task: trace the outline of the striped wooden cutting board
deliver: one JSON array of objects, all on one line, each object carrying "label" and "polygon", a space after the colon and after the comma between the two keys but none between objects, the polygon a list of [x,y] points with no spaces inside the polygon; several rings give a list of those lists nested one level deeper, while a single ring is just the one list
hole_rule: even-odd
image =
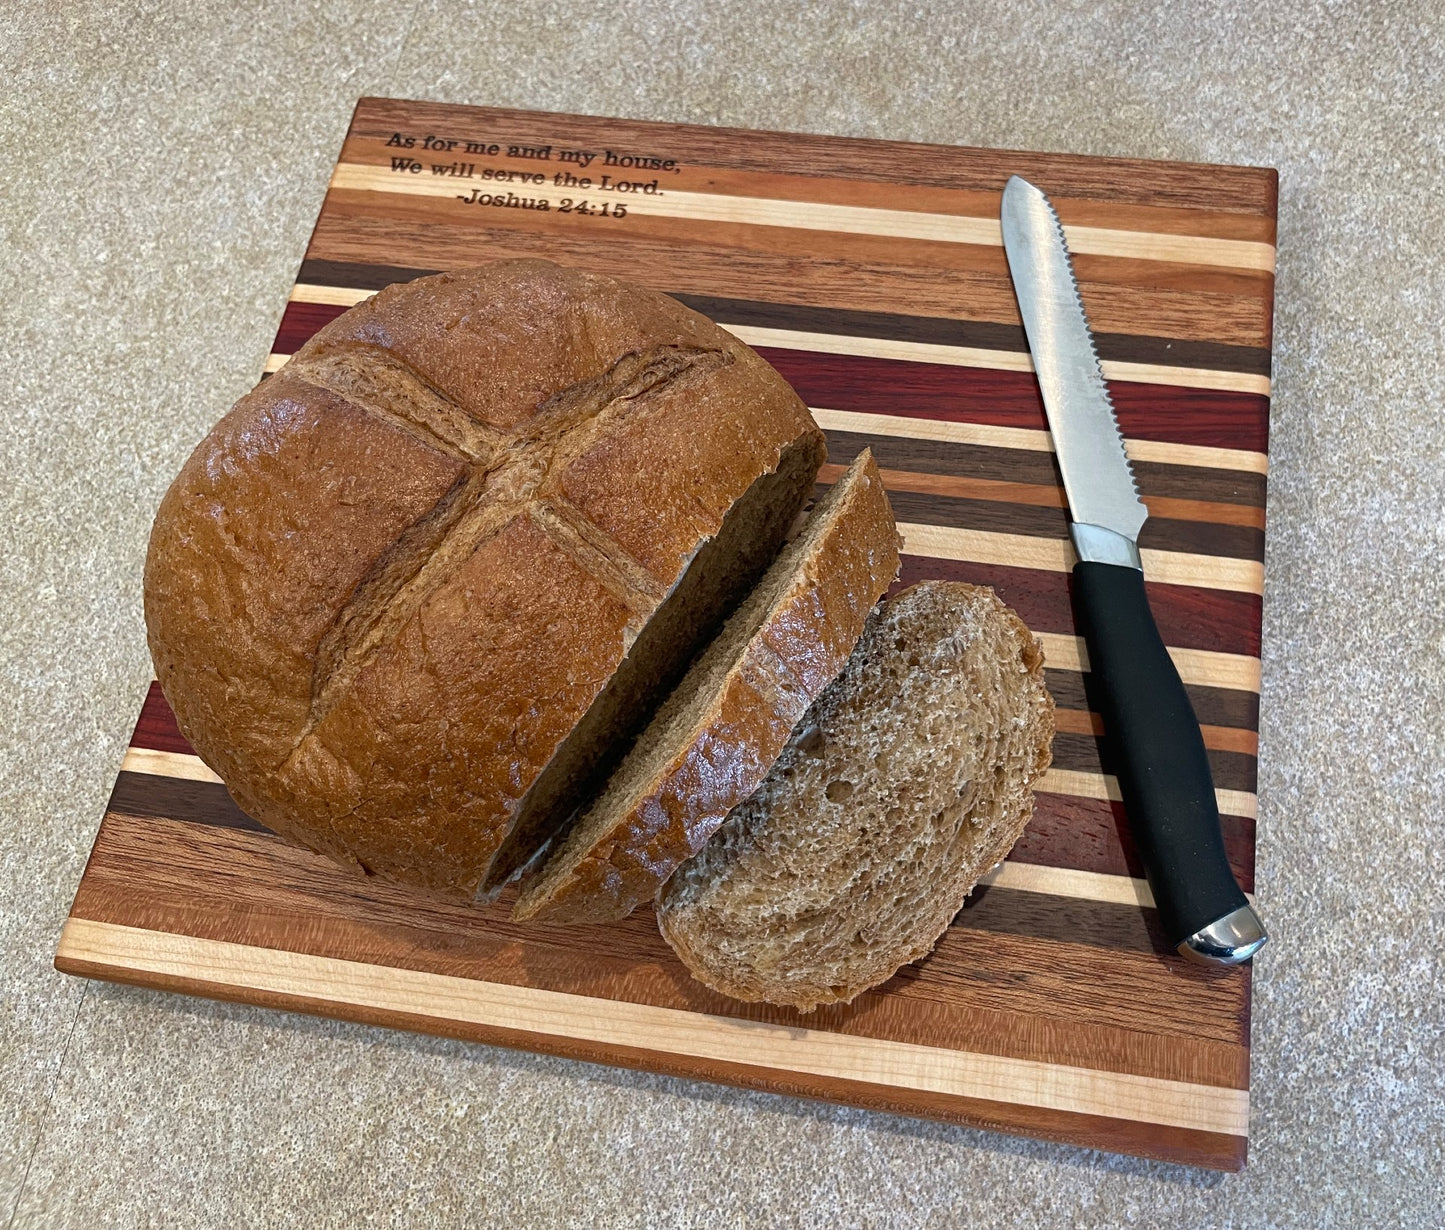
[{"label": "striped wooden cutting board", "polygon": [[936,576],[994,585],[1043,638],[1060,729],[1033,823],[1009,859],[973,897],[930,957],[854,1003],[808,1015],[729,1001],[688,980],[644,911],[621,925],[570,928],[510,924],[505,901],[485,910],[433,902],[347,873],[276,838],[243,815],[183,739],[158,688],[148,696],[57,951],[63,971],[469,1038],[1222,1168],[1242,1167],[1247,1140],[1250,970],[1198,969],[1164,946],[1090,706],[1088,662],[1071,617],[1065,506],[1000,244],[998,196],[1009,173],[1024,173],[1051,194],[1064,221],[1137,477],[1152,514],[1141,541],[1152,606],[1205,728],[1233,869],[1252,888],[1276,176],[1267,170],[1094,159],[760,133],[368,99],[359,104],[267,366],[274,371],[315,329],[382,286],[423,273],[509,256],[541,256],[658,286],[713,317],[758,349],[795,385],[829,435],[828,482],[865,445],[878,455],[906,545],[901,585]]}]

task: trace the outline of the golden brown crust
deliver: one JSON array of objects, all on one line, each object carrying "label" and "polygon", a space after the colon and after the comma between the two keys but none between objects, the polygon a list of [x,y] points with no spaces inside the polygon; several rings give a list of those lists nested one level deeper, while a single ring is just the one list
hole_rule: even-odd
[{"label": "golden brown crust", "polygon": [[314,848],[388,877],[460,895],[474,892],[527,791],[616,669],[638,632],[736,501],[797,440],[822,441],[805,407],[775,372],[731,335],[664,295],[538,261],[511,261],[389,288],[325,327],[275,376],[240,401],[193,453],[158,510],[146,566],[146,617],[158,676],[185,735],[255,818]]},{"label": "golden brown crust", "polygon": [[677,698],[664,707],[594,807],[523,892],[512,916],[520,920],[577,923],[618,920],[655,896],[675,868],[700,849],[733,807],[747,798],[764,778],[810,703],[840,672],[861,635],[869,612],[897,574],[899,565],[897,532],[882,480],[870,450],[865,450],[838,484],[835,498],[814,513],[818,530],[804,533],[774,564],[752,604],[745,605],[679,686]]}]

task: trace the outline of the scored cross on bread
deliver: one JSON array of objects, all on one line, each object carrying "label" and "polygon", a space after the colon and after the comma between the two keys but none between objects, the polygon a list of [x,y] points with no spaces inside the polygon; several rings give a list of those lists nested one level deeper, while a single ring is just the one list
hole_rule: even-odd
[{"label": "scored cross on bread", "polygon": [[385,289],[320,330],[279,372],[241,400],[199,445],[161,502],[144,575],[146,620],[158,678],[184,734],[248,814],[284,835],[362,871],[464,897],[508,878],[572,811],[594,774],[604,774],[707,636],[768,565],[809,494],[824,452],[822,435],[798,396],[758,355],[715,324],[662,293],[529,259],[429,277]]},{"label": "scored cross on bread", "polygon": [[796,539],[787,545],[753,592],[693,666],[641,736],[607,786],[523,890],[513,917],[548,922],[597,922],[621,918],[652,898],[677,865],[697,851],[729,812],[758,786],[813,698],[838,675],[861,634],[868,614],[899,570],[897,531],[872,451],[864,450],[819,504]]}]

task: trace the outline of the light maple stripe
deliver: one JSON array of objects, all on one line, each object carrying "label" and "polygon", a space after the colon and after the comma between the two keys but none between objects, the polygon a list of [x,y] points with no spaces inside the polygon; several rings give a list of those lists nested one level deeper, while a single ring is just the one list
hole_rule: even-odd
[{"label": "light maple stripe", "polygon": [[70,918],[62,934],[57,958],[124,975],[142,972],[224,994],[240,989],[293,999],[301,1005],[346,1006],[539,1036],[563,1038],[868,1084],[1239,1136],[1248,1132],[1248,1091],[743,1020],[521,986],[487,982]]},{"label": "light maple stripe", "polygon": [[[1070,572],[1078,559],[1069,540],[905,522],[898,522],[898,530],[903,539],[903,553],[916,556],[1061,572]],[[1140,553],[1146,578],[1155,582],[1259,595],[1263,585],[1263,565],[1255,561],[1180,552],[1143,549]]]},{"label": "light maple stripe", "polygon": [[1120,905],[1154,908],[1155,902],[1147,881],[1131,877],[1005,861],[978,880],[978,887],[992,887]]},{"label": "light maple stripe", "polygon": [[[1140,878],[1045,866],[1036,864],[1007,861],[998,865],[978,881],[978,887],[993,887],[1116,905],[1155,909],[1155,900],[1148,882]],[[1254,905],[1255,896],[1246,892],[1246,898]]]},{"label": "light maple stripe", "polygon": [[[1168,651],[1184,683],[1189,684],[1255,692],[1260,692],[1261,667],[1260,658],[1213,651],[1169,647]],[[1081,637],[1065,634],[1034,632],[1044,649],[1046,667],[1051,669],[1086,672],[1090,670],[1086,645]]]},{"label": "light maple stripe", "polygon": [[[631,193],[612,197],[634,215],[683,218],[706,222],[768,226],[1002,248],[1001,224],[996,216],[982,217],[785,199],[714,194],[665,189],[653,195]],[[1274,272],[1275,247],[1263,242],[1081,226],[1064,227],[1072,253]],[[480,179],[430,175],[429,166],[420,174],[393,171],[389,166],[339,162],[329,183],[332,189],[455,198],[476,190],[506,196],[509,186]],[[564,198],[578,199],[578,190],[544,184],[510,185],[517,198],[545,199],[554,210]]]},{"label": "light maple stripe", "polygon": [[[826,430],[1031,451],[1054,452],[1054,445],[1050,431],[874,413],[844,411],[810,406],[814,419]],[[1253,451],[1125,438],[1125,449],[1131,461],[1182,465],[1267,474],[1267,455]]]},{"label": "light maple stripe", "polygon": [[[1036,789],[1043,792],[1106,801],[1121,802],[1123,798],[1115,775],[1051,768],[1036,783]],[[1257,819],[1257,796],[1251,792],[1215,788],[1217,807],[1222,814]]]},{"label": "light maple stripe", "polygon": [[[751,346],[935,364],[1032,373],[1031,356],[1021,352],[743,325],[719,321],[720,326]],[[1100,364],[1108,380],[1270,395],[1270,377],[1254,374],[1108,360]],[[289,297],[292,302],[343,307],[353,306],[374,296],[374,291],[298,282]]]},{"label": "light maple stripe", "polygon": [[222,779],[215,773],[196,755],[131,746],[127,748],[121,767],[122,771],[204,782],[221,783]]}]

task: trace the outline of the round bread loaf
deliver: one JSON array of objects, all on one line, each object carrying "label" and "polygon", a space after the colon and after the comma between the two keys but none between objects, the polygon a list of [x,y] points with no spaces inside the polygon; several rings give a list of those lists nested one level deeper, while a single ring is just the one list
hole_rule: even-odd
[{"label": "round bread loaf", "polygon": [[606,771],[706,635],[768,564],[809,493],[825,447],[806,407],[770,366],[727,332],[665,295],[530,259],[393,285],[323,328],[277,373],[240,401],[198,446],[160,504],[144,575],[148,637],[159,680],[185,735],[247,813],[284,835],[367,872],[461,896],[500,884],[553,833],[591,782]]}]

